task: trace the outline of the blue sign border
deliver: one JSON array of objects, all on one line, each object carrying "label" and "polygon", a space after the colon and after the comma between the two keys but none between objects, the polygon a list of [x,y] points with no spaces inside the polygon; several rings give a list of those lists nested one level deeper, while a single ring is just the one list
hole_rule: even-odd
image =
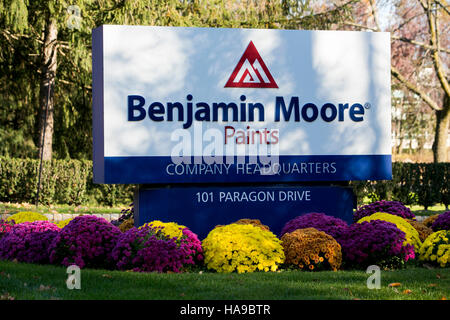
[{"label": "blue sign border", "polygon": [[[251,174],[243,173],[247,168],[235,163],[228,165],[228,170],[205,171],[201,174],[186,173],[182,174],[173,174],[175,166],[170,157],[157,156],[153,157],[105,157],[101,164],[97,162],[97,170],[94,170],[94,182],[112,184],[145,184],[208,183],[271,182],[276,183],[291,182],[324,181],[377,180],[392,180],[392,170],[391,155],[321,155],[319,156],[279,156],[279,165],[291,171],[295,167],[294,172],[271,175],[262,175],[252,170],[256,166],[249,164],[248,158],[244,160]],[[333,164],[334,171],[329,166],[326,173],[323,169],[323,163]],[[181,164],[177,166],[190,166],[192,171],[196,163],[194,159],[192,164]],[[178,173],[182,173],[183,168],[179,167]],[[302,163],[306,163],[302,170]],[[203,163],[203,169],[207,165]]]}]

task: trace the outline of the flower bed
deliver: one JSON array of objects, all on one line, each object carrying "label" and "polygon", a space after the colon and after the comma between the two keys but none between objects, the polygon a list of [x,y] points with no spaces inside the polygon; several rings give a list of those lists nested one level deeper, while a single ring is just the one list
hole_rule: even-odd
[{"label": "flower bed", "polygon": [[[122,219],[110,222],[97,216],[84,215],[55,224],[45,221],[46,217],[35,212],[22,212],[10,217],[8,221],[0,220],[0,259],[14,260],[35,263],[48,263],[67,266],[75,264],[80,267],[101,268],[147,272],[181,272],[205,268],[218,272],[234,272],[275,271],[280,268],[299,268],[305,270],[337,270],[343,268],[363,268],[373,264],[390,268],[398,268],[404,266],[406,262],[420,256],[420,261],[433,263],[439,266],[448,266],[448,234],[450,211],[435,217],[426,223],[439,231],[434,233],[423,223],[385,212],[374,212],[349,225],[340,219],[320,213],[310,213],[294,218],[286,223],[279,238],[258,219],[241,219],[232,224],[215,226],[202,243],[188,227],[172,222],[152,221],[138,228],[134,227],[134,220],[129,214],[133,208],[127,210]],[[375,208],[402,208],[397,204],[387,203],[382,201],[367,207],[364,214]]]}]

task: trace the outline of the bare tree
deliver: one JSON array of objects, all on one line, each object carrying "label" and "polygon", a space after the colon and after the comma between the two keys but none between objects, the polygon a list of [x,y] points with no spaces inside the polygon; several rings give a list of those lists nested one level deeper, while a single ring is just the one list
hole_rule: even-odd
[{"label": "bare tree", "polygon": [[[433,147],[433,156],[434,162],[444,162],[448,161],[447,143],[450,120],[450,90],[448,77],[450,53],[449,43],[450,39],[448,35],[450,26],[449,5],[441,0],[398,0],[394,1],[378,0],[365,0],[354,2],[352,18],[344,23],[344,28],[372,31],[391,31],[391,39],[392,59],[391,74],[396,81],[419,97],[436,115],[436,122]],[[380,24],[380,11],[392,10],[387,23]]]}]

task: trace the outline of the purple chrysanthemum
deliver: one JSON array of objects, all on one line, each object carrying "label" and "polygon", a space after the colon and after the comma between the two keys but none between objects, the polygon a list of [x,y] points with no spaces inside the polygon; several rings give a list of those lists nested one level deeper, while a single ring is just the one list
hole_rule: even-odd
[{"label": "purple chrysanthemum", "polygon": [[407,219],[415,219],[415,216],[408,207],[404,206],[401,202],[397,201],[392,201],[380,200],[382,201],[377,201],[370,204],[359,207],[354,214],[353,218],[355,222],[359,220],[364,217],[369,216],[377,212],[383,212],[398,216]]},{"label": "purple chrysanthemum", "polygon": [[20,262],[35,263],[49,263],[49,258],[48,249],[51,243],[60,230],[56,225],[47,221],[36,221],[34,222],[26,222],[14,225],[6,235],[0,239],[0,259],[14,260],[15,259]]},{"label": "purple chrysanthemum", "polygon": [[299,229],[309,228],[311,227],[324,232],[330,235],[334,238],[338,237],[348,226],[346,222],[338,218],[326,215],[322,213],[309,213],[304,215],[297,217],[291,220],[286,223],[282,230],[281,235],[282,237],[285,233],[289,233]]},{"label": "purple chrysanthemum", "polygon": [[176,272],[180,272],[186,265],[194,265],[196,260],[203,260],[201,244],[196,235],[187,228],[183,229],[183,236],[180,238],[170,238],[160,231],[161,227],[144,226],[139,229],[134,227],[121,235],[113,251],[112,256],[116,263],[117,268],[121,270],[131,270],[141,272],[165,272],[169,271]]},{"label": "purple chrysanthemum", "polygon": [[448,230],[450,230],[450,210],[439,215],[433,223],[432,226],[433,231]]},{"label": "purple chrysanthemum", "polygon": [[0,238],[5,235],[6,235],[6,233],[10,232],[15,223],[14,223],[13,219],[12,221],[8,221],[1,219],[0,220]]},{"label": "purple chrysanthemum", "polygon": [[203,250],[201,242],[198,238],[197,234],[193,233],[192,231],[185,227],[182,231],[183,235],[181,243],[182,246],[185,247],[188,252],[189,256],[192,257],[194,263],[199,262],[203,260]]},{"label": "purple chrysanthemum", "polygon": [[49,249],[51,263],[60,264],[67,266],[74,264],[81,268],[85,267],[100,268],[110,268],[112,265],[111,253],[117,242],[121,231],[103,218],[89,215],[76,217],[67,224],[55,238]]},{"label": "purple chrysanthemum", "polygon": [[365,267],[372,264],[381,265],[398,265],[411,259],[414,259],[415,255],[413,246],[409,245],[403,246],[406,236],[404,232],[397,228],[395,224],[380,220],[372,220],[350,225],[337,239],[342,249],[344,263],[348,266],[359,267]]}]

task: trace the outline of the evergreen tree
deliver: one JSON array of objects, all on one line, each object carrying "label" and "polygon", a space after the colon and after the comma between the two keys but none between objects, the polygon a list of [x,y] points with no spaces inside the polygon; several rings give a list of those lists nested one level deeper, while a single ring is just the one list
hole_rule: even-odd
[{"label": "evergreen tree", "polygon": [[[346,4],[317,14],[312,11],[309,1],[301,0],[229,0],[225,1],[213,0],[78,0],[74,2],[62,0],[0,0],[0,43],[2,47],[0,54],[0,137],[1,141],[0,154],[18,157],[37,157],[42,153],[43,159],[60,158],[90,159],[92,146],[91,124],[92,120],[91,63],[91,29],[104,24],[249,28],[320,29],[327,29],[339,22],[348,14]],[[41,143],[45,134],[45,144]]]}]

